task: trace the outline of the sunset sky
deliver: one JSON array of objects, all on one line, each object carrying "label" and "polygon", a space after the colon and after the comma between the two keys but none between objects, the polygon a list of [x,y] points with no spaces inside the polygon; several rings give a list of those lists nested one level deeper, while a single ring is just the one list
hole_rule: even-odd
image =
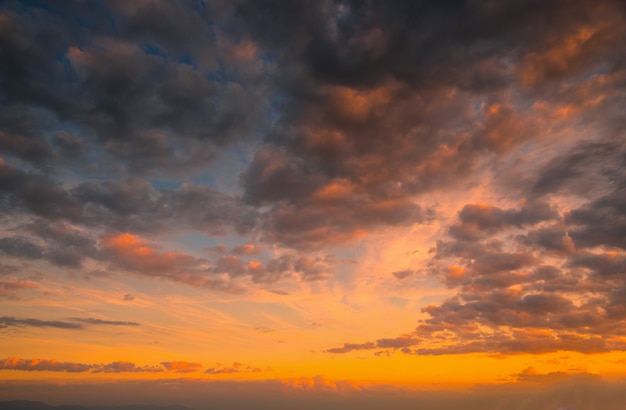
[{"label": "sunset sky", "polygon": [[625,408],[626,382],[626,4],[623,0],[173,1],[9,1],[0,2],[0,400],[35,399],[53,403],[178,403],[196,406],[221,400],[233,407],[264,403],[270,408],[291,403],[297,408],[347,408],[358,403],[361,408],[412,408],[573,410]]}]

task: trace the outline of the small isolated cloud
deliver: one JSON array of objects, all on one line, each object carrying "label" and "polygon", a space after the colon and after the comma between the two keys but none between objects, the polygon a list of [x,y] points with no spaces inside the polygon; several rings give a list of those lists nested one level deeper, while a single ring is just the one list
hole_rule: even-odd
[{"label": "small isolated cloud", "polygon": [[70,372],[74,373],[81,372],[86,372],[98,367],[99,365],[69,362],[61,362],[56,360],[34,359],[23,359],[15,357],[11,357],[0,360],[0,369],[5,370],[39,371],[66,372]]},{"label": "small isolated cloud", "polygon": [[369,350],[377,348],[376,344],[372,342],[367,342],[363,343],[344,343],[343,347],[327,349],[326,352],[331,353],[337,353],[341,354],[356,350]]},{"label": "small isolated cloud", "polygon": [[139,326],[140,324],[136,322],[124,321],[115,321],[92,318],[68,318],[69,321],[49,320],[43,320],[31,318],[23,319],[19,319],[12,317],[0,317],[0,328],[13,326],[26,327],[36,327],[45,328],[47,327],[63,329],[84,329],[84,324],[93,325],[116,326]]},{"label": "small isolated cloud", "polygon": [[152,373],[159,372],[163,372],[163,368],[159,366],[139,366],[132,362],[122,361],[118,361],[107,364],[100,365],[93,370],[93,373],[129,373],[148,372]]},{"label": "small isolated cloud", "polygon": [[601,376],[585,372],[574,372],[574,373],[558,371],[559,372],[540,373],[533,367],[528,367],[517,374],[513,375],[518,382],[535,383],[544,385],[553,383],[557,383],[567,381],[572,381],[576,380],[582,382],[597,381],[601,380]]},{"label": "small isolated cloud", "polygon": [[[419,344],[420,339],[412,335],[403,335],[395,338],[387,338],[379,339],[375,342],[357,343],[346,343],[341,347],[328,349],[324,351],[328,353],[344,354],[352,351],[380,349],[401,349],[404,353],[411,346]],[[374,354],[378,356],[383,352],[379,351]]]},{"label": "small isolated cloud", "polygon": [[169,371],[180,373],[188,373],[195,372],[201,369],[202,367],[201,363],[182,361],[171,361],[169,362],[161,362],[161,365]]},{"label": "small isolated cloud", "polygon": [[406,269],[406,270],[392,272],[392,275],[398,279],[401,280],[406,278],[414,274],[414,271],[410,269]]},{"label": "small isolated cloud", "polygon": [[28,327],[32,327],[47,328],[47,327],[63,329],[82,329],[83,325],[79,323],[74,323],[61,321],[51,320],[43,320],[31,318],[23,319],[17,319],[13,317],[8,317],[0,317],[0,328],[2,327],[6,328],[11,326]]},{"label": "small isolated cloud", "polygon": [[123,326],[139,326],[140,324],[136,322],[126,321],[115,321],[105,320],[94,318],[71,318],[71,320],[85,323],[95,325],[100,325]]},{"label": "small isolated cloud", "polygon": [[224,366],[219,363],[216,363],[216,367],[209,368],[203,373],[215,375],[224,374],[249,373],[257,373],[263,370],[260,368],[242,364],[238,362],[234,362],[232,366]]},{"label": "small isolated cloud", "polygon": [[262,248],[254,244],[250,243],[245,243],[247,244],[241,244],[236,246],[232,249],[231,249],[230,253],[240,256],[249,255],[257,255],[261,253],[262,252]]}]

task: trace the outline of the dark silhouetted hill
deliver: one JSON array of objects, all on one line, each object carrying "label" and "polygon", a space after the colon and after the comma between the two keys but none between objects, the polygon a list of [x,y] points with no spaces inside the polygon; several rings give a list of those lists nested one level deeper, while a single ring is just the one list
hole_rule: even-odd
[{"label": "dark silhouetted hill", "polygon": [[164,406],[143,404],[137,405],[109,406],[98,405],[92,406],[70,405],[61,405],[55,406],[46,404],[42,402],[23,400],[16,401],[0,401],[0,410],[192,410],[188,407],[180,406]]}]

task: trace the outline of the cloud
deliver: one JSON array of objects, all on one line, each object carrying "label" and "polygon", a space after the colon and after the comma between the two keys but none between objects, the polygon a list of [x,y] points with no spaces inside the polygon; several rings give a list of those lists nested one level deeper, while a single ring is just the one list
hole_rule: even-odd
[{"label": "cloud", "polygon": [[[217,72],[217,61],[228,62],[229,50],[218,47],[210,29],[203,23],[211,14],[184,5],[173,6],[157,2],[150,6],[126,7],[111,4],[88,8],[32,8],[29,14],[22,14],[23,5],[6,5],[3,9],[4,26],[2,44],[5,56],[1,77],[10,79],[1,85],[9,103],[1,121],[3,133],[0,148],[36,166],[67,161],[68,138],[49,141],[41,130],[50,124],[58,124],[62,131],[78,136],[85,143],[69,142],[80,147],[82,156],[73,158],[73,163],[85,169],[100,166],[87,160],[94,153],[103,156],[101,164],[116,162],[130,172],[142,173],[169,170],[195,169],[213,159],[219,147],[244,139],[264,123],[262,100],[263,89],[256,80],[260,71],[254,60],[246,64],[258,69],[237,70],[244,63],[232,61],[231,65],[238,78],[228,82],[203,74],[205,70]],[[72,13],[82,14],[94,25],[87,30],[71,18]],[[114,34],[98,26],[113,17],[118,23]],[[47,36],[46,47],[32,40],[39,36]]]},{"label": "cloud", "polygon": [[139,323],[135,322],[123,321],[115,321],[105,320],[94,318],[70,318],[74,321],[82,322],[87,324],[100,325],[124,326],[139,326]]},{"label": "cloud", "polygon": [[38,284],[31,281],[12,281],[0,280],[0,289],[4,291],[9,291],[29,289],[35,289],[39,287]]},{"label": "cloud", "polygon": [[40,371],[82,373],[86,372],[93,373],[150,373],[163,372],[162,366],[140,366],[134,363],[125,361],[118,361],[105,364],[89,364],[70,362],[62,362],[52,359],[25,359],[14,357],[10,357],[5,359],[0,360],[0,369],[5,370]]},{"label": "cloud", "polygon": [[37,216],[53,219],[64,218],[75,220],[81,217],[81,208],[79,203],[75,200],[55,181],[41,174],[25,172],[8,165],[0,159],[0,199],[0,206],[8,211],[17,210],[30,212]]},{"label": "cloud", "polygon": [[405,270],[392,272],[392,275],[398,279],[402,280],[414,274],[415,273],[413,270],[409,269]]},{"label": "cloud", "polygon": [[564,372],[538,373],[534,367],[527,367],[518,374],[514,375],[517,381],[522,382],[545,384],[552,384],[558,382],[577,380],[584,382],[600,381],[600,377],[591,373],[583,372],[570,373]]},{"label": "cloud", "polygon": [[343,347],[337,348],[332,348],[325,351],[331,353],[344,353],[355,350],[367,350],[374,349],[378,346],[372,342],[366,342],[364,343],[344,343]]},{"label": "cloud", "polygon": [[161,362],[161,365],[167,369],[168,371],[172,371],[178,373],[186,373],[195,372],[201,369],[202,365],[199,363],[194,362],[178,361],[173,361],[169,362]]},{"label": "cloud", "polygon": [[[518,208],[503,209],[487,205],[464,205],[457,215],[457,220],[450,225],[447,240],[440,240],[432,250],[433,256],[430,262],[430,274],[437,276],[455,294],[442,302],[423,307],[421,311],[427,315],[409,335],[401,351],[408,354],[433,355],[487,352],[498,354],[543,353],[559,351],[575,351],[588,354],[626,349],[621,336],[626,330],[622,323],[626,313],[623,301],[626,285],[623,273],[626,266],[621,222],[623,218],[623,187],[611,155],[603,161],[595,149],[584,151],[576,145],[558,159],[563,163],[577,164],[581,161],[592,161],[596,167],[591,175],[581,172],[567,176],[571,183],[593,181],[603,188],[602,193],[561,213],[546,200],[551,194],[542,194],[544,199],[522,202]],[[345,343],[343,348],[327,349],[332,353],[345,353],[358,349],[359,344]],[[613,151],[623,156],[623,149],[613,146]],[[541,180],[546,173],[539,172],[536,177]],[[369,347],[386,347],[377,342]],[[553,169],[550,163],[543,170]],[[530,190],[529,198],[536,194]]]},{"label": "cloud", "polygon": [[76,323],[60,321],[50,320],[43,320],[28,318],[30,319],[17,319],[13,317],[5,317],[0,317],[0,327],[18,326],[39,327],[49,327],[63,329],[82,329],[83,327],[80,323]]},{"label": "cloud", "polygon": [[120,321],[113,321],[94,318],[69,318],[70,321],[43,320],[30,318],[26,319],[17,319],[13,317],[8,317],[0,317],[0,327],[18,326],[39,327],[50,327],[62,329],[84,329],[84,324],[93,325],[118,326],[139,326],[140,324],[136,322]]},{"label": "cloud", "polygon": [[22,359],[14,357],[10,357],[0,361],[0,369],[7,370],[38,371],[69,372],[73,373],[90,371],[97,367],[97,365],[68,362],[60,362],[56,360],[32,359]]},{"label": "cloud", "polygon": [[216,365],[217,367],[208,368],[204,373],[215,375],[225,374],[248,373],[253,373],[262,372],[261,368],[249,366],[238,362],[234,362],[232,366],[223,366],[218,363]]},{"label": "cloud", "polygon": [[529,204],[525,204],[520,210],[512,209],[505,210],[485,204],[477,205],[465,205],[463,209],[459,212],[459,224],[454,224],[449,228],[451,236],[459,239],[468,240],[473,240],[478,239],[477,235],[492,234],[508,227],[522,227],[528,225],[534,225],[543,221],[558,219],[558,214],[548,203],[542,202],[536,202]]},{"label": "cloud", "polygon": [[147,372],[152,373],[161,372],[164,370],[158,366],[137,366],[135,363],[123,361],[118,361],[107,364],[101,365],[95,365],[91,373],[128,373]]}]

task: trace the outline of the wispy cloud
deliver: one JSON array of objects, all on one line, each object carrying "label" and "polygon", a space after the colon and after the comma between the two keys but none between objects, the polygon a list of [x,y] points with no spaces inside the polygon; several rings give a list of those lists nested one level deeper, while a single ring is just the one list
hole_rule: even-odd
[{"label": "wispy cloud", "polygon": [[140,324],[136,322],[117,321],[113,321],[94,318],[68,318],[69,321],[47,320],[43,320],[30,318],[24,319],[17,319],[13,317],[0,317],[0,327],[18,326],[31,327],[50,327],[62,329],[83,329],[85,324],[94,325],[117,326],[139,326]]}]

